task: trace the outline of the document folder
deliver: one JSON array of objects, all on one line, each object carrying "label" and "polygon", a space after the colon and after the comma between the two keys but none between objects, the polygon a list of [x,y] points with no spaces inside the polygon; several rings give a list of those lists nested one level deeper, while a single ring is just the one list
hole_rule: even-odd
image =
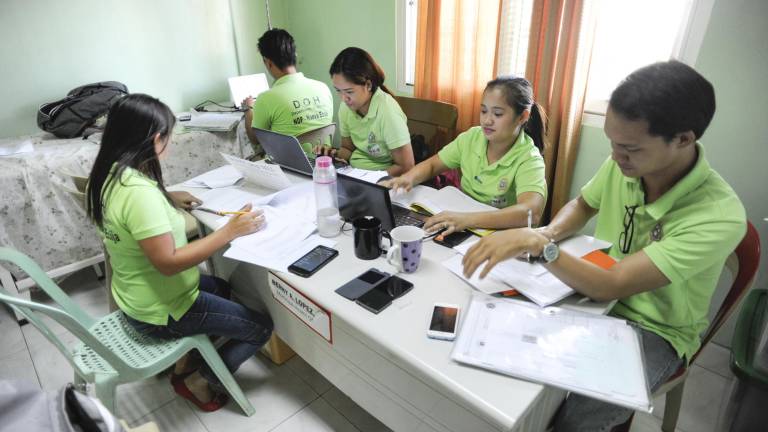
[{"label": "document folder", "polygon": [[651,402],[645,371],[640,339],[637,329],[620,319],[555,307],[542,308],[529,302],[493,297],[475,292],[467,310],[451,355],[455,361],[512,376],[549,385],[636,410],[651,411]]}]

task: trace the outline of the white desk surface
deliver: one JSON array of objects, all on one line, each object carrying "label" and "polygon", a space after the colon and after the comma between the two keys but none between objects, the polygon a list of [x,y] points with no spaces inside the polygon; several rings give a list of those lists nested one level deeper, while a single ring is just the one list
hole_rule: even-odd
[{"label": "white desk surface", "polygon": [[[370,261],[360,260],[354,256],[352,230],[336,237],[339,256],[310,278],[304,278],[288,273],[276,273],[279,277],[298,289],[332,314],[334,326],[343,326],[344,330],[430,387],[500,430],[517,430],[529,415],[536,415],[537,402],[545,397],[553,397],[548,392],[560,392],[556,397],[562,398],[564,391],[459,364],[449,359],[453,343],[426,338],[426,333],[434,302],[453,303],[465,307],[473,289],[442,266],[441,262],[456,252],[429,241],[425,243],[420,266],[416,273],[398,275],[414,283],[414,289],[377,315],[370,312],[334,292],[338,287],[372,267],[391,273],[395,270],[382,258]],[[609,303],[576,302],[582,297],[572,296],[560,305],[596,313],[606,313]],[[200,212],[193,212],[209,228],[217,216]],[[245,187],[249,191],[263,196],[274,191]],[[310,180],[303,177],[288,175],[296,183]],[[175,187],[194,193],[195,189]]]}]

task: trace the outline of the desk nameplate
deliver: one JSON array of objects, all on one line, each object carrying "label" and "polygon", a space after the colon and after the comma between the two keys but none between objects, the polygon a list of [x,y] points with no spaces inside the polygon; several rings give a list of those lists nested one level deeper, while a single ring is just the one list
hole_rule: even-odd
[{"label": "desk nameplate", "polygon": [[312,330],[325,339],[331,344],[333,343],[332,332],[332,317],[330,311],[323,308],[316,303],[297,289],[271,272],[268,272],[268,282],[273,298]]}]

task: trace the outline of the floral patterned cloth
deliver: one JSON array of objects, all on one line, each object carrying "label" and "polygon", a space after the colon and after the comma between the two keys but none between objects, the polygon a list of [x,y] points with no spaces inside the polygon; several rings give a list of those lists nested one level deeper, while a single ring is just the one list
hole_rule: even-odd
[{"label": "floral patterned cloth", "polygon": [[[88,138],[58,139],[48,133],[1,140],[0,145],[31,139],[35,152],[0,157],[0,245],[14,248],[32,257],[44,270],[48,271],[98,255],[102,251],[99,237],[94,226],[87,218],[81,204],[68,192],[76,189],[69,175],[87,176],[98,152],[100,136],[93,136]],[[226,164],[219,152],[230,154],[243,158],[251,156],[253,152],[241,121],[237,129],[229,132],[184,131],[181,127],[175,131],[169,148],[170,153],[162,163],[164,182],[169,186]],[[17,279],[22,279],[27,276],[18,268],[2,263]]]}]

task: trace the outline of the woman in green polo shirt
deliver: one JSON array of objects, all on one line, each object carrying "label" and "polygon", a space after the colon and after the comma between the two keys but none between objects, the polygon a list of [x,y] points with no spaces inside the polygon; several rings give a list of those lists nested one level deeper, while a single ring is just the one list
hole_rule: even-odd
[{"label": "woman in green polo shirt", "polygon": [[544,147],[544,118],[542,109],[533,101],[531,84],[525,79],[518,77],[500,77],[487,83],[480,108],[480,126],[473,127],[461,134],[432,157],[422,162],[403,175],[381,183],[397,191],[402,190],[409,191],[415,184],[419,184],[449,169],[460,168],[462,174],[461,187],[464,192],[478,201],[502,209],[501,211],[479,212],[442,212],[428,219],[424,227],[429,231],[444,229],[444,235],[470,228],[500,229],[527,226],[529,211],[533,222],[537,224],[545,207],[547,192],[544,161],[541,153]]},{"label": "woman in green polo shirt", "polygon": [[402,175],[414,166],[414,158],[405,114],[384,84],[385,76],[381,68],[366,51],[355,47],[350,47],[341,51],[334,60],[330,68],[330,72],[334,86],[342,101],[339,108],[338,117],[341,140],[341,148],[337,151],[328,147],[319,146],[314,149],[316,153],[328,154],[347,161],[352,167],[370,170],[385,170],[392,176]]},{"label": "woman in green polo shirt", "polygon": [[[167,154],[175,119],[170,109],[156,98],[142,94],[131,94],[115,102],[110,109],[100,148],[90,175],[87,196],[87,213],[98,227],[110,259],[112,271],[111,290],[116,303],[125,315],[127,322],[140,333],[168,339],[197,334],[221,336],[230,339],[218,349],[222,359],[232,373],[270,339],[273,326],[270,318],[229,300],[229,285],[225,280],[200,274],[196,266],[235,238],[257,231],[264,223],[263,215],[248,206],[242,209],[245,213],[234,217],[223,227],[205,238],[187,244],[184,219],[178,208],[201,202],[188,193],[167,192],[164,186],[160,162]],[[178,363],[171,381],[176,392],[206,411],[216,410],[226,402],[226,396],[217,377],[205,363],[196,368],[188,357]]]}]

